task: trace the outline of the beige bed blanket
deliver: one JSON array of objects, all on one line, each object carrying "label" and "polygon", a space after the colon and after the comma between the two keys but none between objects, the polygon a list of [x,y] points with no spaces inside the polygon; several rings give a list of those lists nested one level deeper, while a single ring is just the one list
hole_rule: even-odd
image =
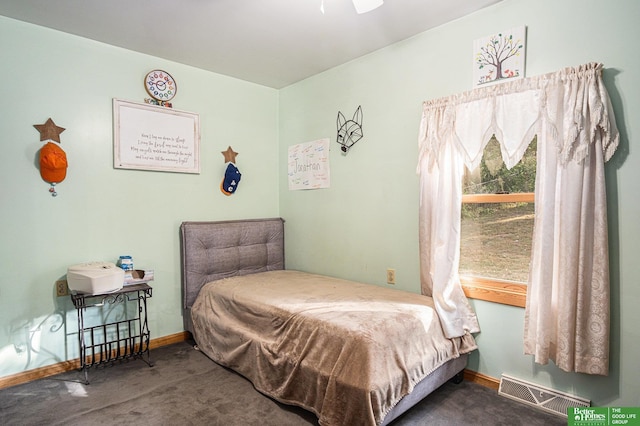
[{"label": "beige bed blanket", "polygon": [[236,371],[248,378],[259,391],[282,402],[300,406],[316,413],[322,426],[365,425],[380,424],[388,411],[422,379],[448,360],[475,349],[476,345],[472,335],[450,340],[445,338],[430,298],[412,293],[295,271],[272,271],[220,280],[209,283],[203,287],[192,309],[195,339],[200,348],[215,361]]}]

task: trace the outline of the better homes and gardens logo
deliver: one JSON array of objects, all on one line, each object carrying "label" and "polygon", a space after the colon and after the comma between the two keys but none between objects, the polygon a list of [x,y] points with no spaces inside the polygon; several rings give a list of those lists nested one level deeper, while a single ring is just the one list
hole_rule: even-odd
[{"label": "better homes and gardens logo", "polygon": [[[576,426],[608,426],[608,408],[591,408],[573,407],[568,409],[568,416],[569,424]],[[574,423],[571,423],[572,419]]]},{"label": "better homes and gardens logo", "polygon": [[640,408],[636,407],[613,408],[605,407],[570,407],[567,412],[568,418],[568,426],[608,426],[615,425],[640,426]]}]

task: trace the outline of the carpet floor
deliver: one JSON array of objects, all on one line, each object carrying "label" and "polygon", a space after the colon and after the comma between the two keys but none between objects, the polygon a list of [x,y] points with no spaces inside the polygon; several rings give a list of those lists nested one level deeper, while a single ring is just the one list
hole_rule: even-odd
[{"label": "carpet floor", "polygon": [[[302,409],[281,404],[257,392],[248,381],[241,376],[215,363],[187,343],[183,342],[151,350],[152,367],[137,359],[109,366],[89,369],[89,385],[83,384],[83,375],[77,370],[0,390],[0,424],[9,426],[18,425],[193,425],[318,426],[315,415]],[[566,425],[566,419],[497,395],[497,391],[465,381],[458,385],[447,383],[426,398],[394,422],[392,426],[416,426],[421,425],[454,426],[473,425],[504,426]]]}]

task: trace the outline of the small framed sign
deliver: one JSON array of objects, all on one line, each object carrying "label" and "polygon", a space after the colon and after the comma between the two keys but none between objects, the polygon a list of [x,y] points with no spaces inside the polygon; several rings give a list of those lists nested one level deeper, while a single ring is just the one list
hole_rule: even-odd
[{"label": "small framed sign", "polygon": [[122,100],[113,99],[114,127],[114,168],[131,169],[200,174],[199,148],[200,144],[200,127],[198,114],[147,104],[136,103]]}]

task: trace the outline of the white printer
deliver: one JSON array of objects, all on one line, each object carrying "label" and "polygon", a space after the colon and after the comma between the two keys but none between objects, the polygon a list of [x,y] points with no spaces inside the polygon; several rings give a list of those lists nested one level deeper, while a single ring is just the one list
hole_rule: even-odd
[{"label": "white printer", "polygon": [[67,283],[70,290],[90,294],[98,294],[112,292],[122,289],[124,282],[124,270],[112,263],[108,262],[87,262],[81,264],[70,266],[67,272]]}]

